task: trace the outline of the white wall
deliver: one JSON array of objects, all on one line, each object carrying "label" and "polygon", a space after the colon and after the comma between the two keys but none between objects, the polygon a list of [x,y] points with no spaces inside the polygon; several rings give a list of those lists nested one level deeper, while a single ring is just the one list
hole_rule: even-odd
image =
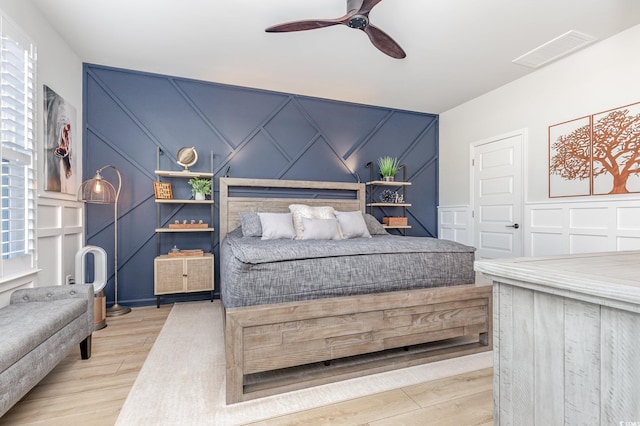
[{"label": "white wall", "polygon": [[37,78],[37,169],[38,189],[37,242],[39,255],[37,265],[40,270],[36,278],[23,279],[0,283],[0,306],[7,304],[9,295],[16,288],[38,285],[59,285],[64,283],[66,275],[73,274],[75,253],[84,242],[82,204],[75,201],[75,196],[43,191],[43,170],[42,166],[44,131],[42,90],[44,84],[53,89],[77,110],[76,127],[73,131],[73,152],[77,159],[77,167],[73,172],[78,174],[78,182],[81,182],[82,133],[82,63],[80,59],[54,30],[30,1],[0,0],[0,10],[29,37],[37,46],[38,59]]},{"label": "white wall", "polygon": [[[526,170],[528,174],[525,178],[525,215],[538,203],[554,205],[565,203],[567,199],[548,199],[548,126],[640,101],[640,57],[637,53],[640,45],[640,24],[624,32],[597,43],[566,58],[546,66],[527,76],[441,114],[440,119],[440,183],[439,191],[441,212],[449,212],[449,205],[459,211],[461,206],[468,206],[470,202],[470,183],[469,144],[521,129],[528,129],[528,139],[525,155]],[[640,200],[640,194],[632,194],[623,196],[584,197],[570,200],[573,207],[589,207],[600,202],[615,204],[619,201]],[[525,217],[525,241],[530,241],[530,217]],[[525,254],[532,254],[532,247],[525,245]],[[538,247],[533,251],[543,255],[545,250]],[[615,223],[610,233],[615,233]],[[598,248],[594,241],[593,249]],[[640,231],[640,217],[638,227]]]}]

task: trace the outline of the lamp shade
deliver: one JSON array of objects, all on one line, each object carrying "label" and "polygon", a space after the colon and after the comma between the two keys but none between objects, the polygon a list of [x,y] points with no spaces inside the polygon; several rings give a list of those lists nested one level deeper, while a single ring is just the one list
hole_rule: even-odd
[{"label": "lamp shade", "polygon": [[94,178],[87,180],[83,182],[79,192],[80,200],[88,203],[107,204],[115,203],[117,199],[117,194],[113,185],[102,178],[100,172],[97,172]]}]

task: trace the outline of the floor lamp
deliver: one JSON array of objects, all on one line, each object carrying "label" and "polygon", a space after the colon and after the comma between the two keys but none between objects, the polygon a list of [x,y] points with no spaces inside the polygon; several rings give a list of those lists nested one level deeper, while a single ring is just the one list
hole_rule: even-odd
[{"label": "floor lamp", "polygon": [[[118,207],[118,202],[121,186],[121,175],[118,169],[112,165],[105,165],[96,171],[96,175],[91,179],[84,181],[81,186],[79,194],[79,199],[85,203],[106,204],[114,204],[114,286],[115,292],[114,305],[107,309],[106,316],[117,316],[126,314],[130,312],[131,308],[119,305],[118,302]],[[118,180],[117,192],[113,185],[102,178],[101,172],[107,168],[112,168],[116,173]]]}]

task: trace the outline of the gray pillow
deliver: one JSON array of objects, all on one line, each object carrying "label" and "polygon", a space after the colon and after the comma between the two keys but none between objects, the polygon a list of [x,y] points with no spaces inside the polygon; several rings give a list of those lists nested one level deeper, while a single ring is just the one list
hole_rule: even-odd
[{"label": "gray pillow", "polygon": [[260,219],[262,230],[261,240],[278,239],[293,239],[296,235],[293,224],[292,213],[258,213]]},{"label": "gray pillow", "polygon": [[359,211],[345,212],[334,211],[340,226],[344,240],[345,239],[360,237],[372,238],[367,228],[362,212]]},{"label": "gray pillow", "polygon": [[257,212],[248,211],[246,212],[241,212],[239,213],[242,230],[243,237],[262,237],[262,228],[260,218]]},{"label": "gray pillow", "polygon": [[337,219],[311,219],[303,217],[302,216],[303,234],[301,239],[306,240],[310,239],[321,240],[342,240]]},{"label": "gray pillow", "polygon": [[364,215],[364,219],[368,230],[371,235],[387,235],[389,234],[381,223],[373,216],[371,214],[365,213]]}]

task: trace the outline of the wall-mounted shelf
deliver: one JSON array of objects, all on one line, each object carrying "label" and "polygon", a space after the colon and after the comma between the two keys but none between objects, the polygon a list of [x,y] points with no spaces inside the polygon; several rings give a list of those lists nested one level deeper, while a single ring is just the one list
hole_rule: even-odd
[{"label": "wall-mounted shelf", "polygon": [[185,228],[157,228],[156,227],[155,232],[160,233],[176,233],[181,232],[179,233],[198,232],[213,232],[215,228],[197,228],[193,229]]},{"label": "wall-mounted shelf", "polygon": [[[380,208],[384,207],[391,208],[402,208],[402,217],[406,217],[406,208],[411,206],[412,204],[404,202],[399,203],[391,202],[375,202],[374,199],[376,187],[390,187],[401,188],[402,194],[402,199],[406,200],[407,187],[411,186],[411,182],[406,181],[406,165],[401,165],[400,167],[403,171],[403,181],[398,181],[374,180],[374,166],[373,162],[369,162],[366,166],[370,169],[370,180],[366,184],[369,194],[369,202],[365,205],[369,208],[369,212],[372,216],[374,212],[374,208]],[[386,229],[397,229],[404,235],[406,235],[406,230],[411,229],[411,225],[382,225]]]},{"label": "wall-mounted shelf", "polygon": [[411,182],[399,181],[389,181],[375,180],[377,181],[372,181],[366,182],[366,185],[379,186],[391,186],[395,187],[404,186],[409,186],[413,184]]},{"label": "wall-mounted shelf", "polygon": [[[157,244],[157,256],[154,263],[154,293],[157,299],[157,304],[159,308],[161,295],[176,293],[188,293],[206,291],[210,291],[212,302],[214,297],[214,259],[213,254],[207,253],[199,257],[169,258],[167,254],[161,254],[160,234],[194,233],[210,233],[210,245],[212,251],[214,244],[214,230],[212,226],[202,227],[162,227],[161,210],[163,204],[182,205],[210,205],[210,213],[206,221],[213,225],[214,215],[214,198],[202,200],[165,198],[156,198],[157,224],[155,231],[158,235]],[[166,181],[175,182],[179,185],[187,185],[185,179],[198,178],[211,179],[211,197],[213,197],[213,153],[211,153],[211,172],[202,172],[178,170],[160,170],[160,157],[163,153],[158,147],[157,158],[157,169],[155,173],[158,182],[162,178]]]},{"label": "wall-mounted shelf", "polygon": [[369,207],[411,207],[411,203],[394,203],[378,202],[375,202],[371,203],[367,203],[366,206]]},{"label": "wall-mounted shelf", "polygon": [[215,202],[212,200],[204,200],[182,199],[156,199],[155,202],[158,203],[166,203],[171,204],[169,203],[180,204],[212,204]]},{"label": "wall-mounted shelf", "polygon": [[213,178],[213,173],[205,172],[181,171],[156,170],[155,169],[155,174],[160,177],[184,178],[192,178],[196,177],[205,178]]}]

